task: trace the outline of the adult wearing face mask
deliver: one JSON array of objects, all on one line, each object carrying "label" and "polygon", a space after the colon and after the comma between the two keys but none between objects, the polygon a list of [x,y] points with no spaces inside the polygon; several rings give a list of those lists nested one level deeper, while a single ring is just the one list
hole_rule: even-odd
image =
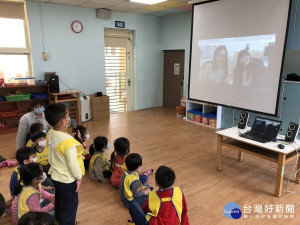
[{"label": "adult wearing face mask", "polygon": [[16,141],[16,149],[18,149],[21,147],[25,146],[25,142],[26,136],[30,129],[30,126],[34,123],[42,123],[44,126],[44,130],[47,132],[49,129],[49,125],[45,118],[44,114],[44,110],[43,101],[38,99],[36,99],[32,101],[31,105],[32,111],[27,113],[20,118]]}]

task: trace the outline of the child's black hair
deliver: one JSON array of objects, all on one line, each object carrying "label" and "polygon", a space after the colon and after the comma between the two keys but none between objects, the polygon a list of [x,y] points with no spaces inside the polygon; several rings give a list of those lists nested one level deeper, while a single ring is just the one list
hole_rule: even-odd
[{"label": "child's black hair", "polygon": [[[81,125],[76,126],[78,127],[72,129],[72,133],[75,133],[74,138],[82,144],[85,140],[85,133],[87,132],[87,128]],[[81,139],[80,137],[79,139],[79,136],[78,131],[80,134]]]},{"label": "child's black hair", "polygon": [[33,133],[31,137],[32,142],[36,141],[38,139],[47,137],[46,136],[46,134],[44,132],[40,131],[37,131]]},{"label": "child's black hair", "polygon": [[54,225],[54,220],[52,216],[49,213],[45,212],[41,212],[31,211],[23,215],[20,219],[18,223],[18,225]]},{"label": "child's black hair", "polygon": [[26,143],[30,140],[33,133],[37,131],[42,131],[42,129],[44,125],[41,123],[33,123],[30,127],[29,134],[28,132],[25,139],[25,143]]},{"label": "child's black hair", "polygon": [[40,105],[44,105],[44,104],[43,100],[39,99],[34,99],[31,103],[31,105],[32,109],[36,108],[36,106]]},{"label": "child's black hair", "polygon": [[22,147],[18,149],[16,153],[16,158],[20,165],[23,165],[24,164],[24,160],[29,160],[29,157],[32,155],[36,154],[35,150],[33,148],[29,147]]},{"label": "child's black hair", "polygon": [[50,125],[53,126],[57,125],[59,121],[60,121],[66,117],[67,109],[65,105],[61,103],[52,103],[48,105],[45,110],[45,118]]},{"label": "child's black hair", "polygon": [[21,191],[23,186],[22,186],[20,182],[22,182],[24,186],[32,185],[32,180],[35,178],[40,178],[38,177],[42,176],[43,172],[42,166],[38,163],[31,163],[24,165],[20,170],[20,178],[19,183],[15,186],[14,191],[14,196],[17,196]]},{"label": "child's black hair", "polygon": [[2,194],[0,192],[0,219],[1,217],[4,213],[6,209],[6,205],[5,200]]},{"label": "child's black hair", "polygon": [[102,136],[99,136],[95,138],[93,143],[90,147],[89,149],[90,155],[92,155],[96,152],[94,151],[101,151],[106,147],[107,147],[108,142],[107,138]]},{"label": "child's black hair", "polygon": [[167,188],[171,187],[174,183],[176,178],[175,172],[170,168],[165,166],[161,166],[156,170],[155,175],[155,180],[157,184],[160,188]]},{"label": "child's black hair", "polygon": [[128,139],[124,137],[119,137],[121,138],[117,138],[114,142],[114,150],[111,155],[111,167],[115,166],[114,165],[115,159],[115,154],[122,157],[126,156],[130,151],[130,143]]},{"label": "child's black hair", "polygon": [[133,153],[129,154],[126,158],[125,163],[127,167],[127,168],[129,171],[133,171],[137,169],[138,169],[139,166],[142,166],[142,157],[137,153]]}]

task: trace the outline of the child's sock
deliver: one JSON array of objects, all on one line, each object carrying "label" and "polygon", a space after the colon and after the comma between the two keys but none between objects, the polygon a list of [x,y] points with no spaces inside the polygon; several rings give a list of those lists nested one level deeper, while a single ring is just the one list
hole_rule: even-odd
[{"label": "child's sock", "polygon": [[0,168],[3,167],[7,166],[7,161],[4,161],[0,163]]},{"label": "child's sock", "polygon": [[7,166],[10,167],[14,167],[19,165],[18,161],[7,161]]}]

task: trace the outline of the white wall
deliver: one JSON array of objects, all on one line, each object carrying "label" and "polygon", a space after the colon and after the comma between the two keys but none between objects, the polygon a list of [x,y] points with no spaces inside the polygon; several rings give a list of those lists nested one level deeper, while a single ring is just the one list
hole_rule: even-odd
[{"label": "white wall", "polygon": [[[135,105],[135,109],[139,109],[158,106],[162,105],[163,94],[162,85],[163,76],[162,61],[162,52],[159,47],[160,33],[160,24],[161,18],[152,16],[113,12],[111,19],[105,20],[96,18],[96,10],[92,9],[77,7],[27,1],[27,7],[33,60],[34,72],[37,79],[44,79],[44,72],[50,72],[55,71],[63,82],[67,85],[86,94],[90,94],[99,91],[105,92],[105,72],[104,49],[104,28],[114,28],[114,21],[125,21],[127,29],[134,31],[134,44],[135,49],[133,75],[133,81],[135,97],[134,101]],[[75,20],[79,20],[84,25],[83,32],[76,34],[71,29],[71,23]],[[45,47],[45,51],[50,55],[51,59],[47,61],[42,60],[43,44]],[[61,91],[67,88],[60,82]]]}]

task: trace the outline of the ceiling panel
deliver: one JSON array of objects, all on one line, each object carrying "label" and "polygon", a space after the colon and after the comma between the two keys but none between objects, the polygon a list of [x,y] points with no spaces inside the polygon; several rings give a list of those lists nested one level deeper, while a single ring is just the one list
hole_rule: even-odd
[{"label": "ceiling panel", "polygon": [[[32,0],[34,1],[47,2],[56,4],[76,6],[80,7],[93,8],[97,9],[98,8],[102,8],[109,9],[113,11],[125,12],[137,14],[147,14],[157,16],[161,16],[180,13],[185,12],[192,9],[192,5],[188,5],[188,0],[169,0],[165,2],[151,5],[144,4],[131,2],[128,0]],[[155,13],[159,11],[161,13]],[[169,9],[175,9],[173,10],[168,10]]]}]

